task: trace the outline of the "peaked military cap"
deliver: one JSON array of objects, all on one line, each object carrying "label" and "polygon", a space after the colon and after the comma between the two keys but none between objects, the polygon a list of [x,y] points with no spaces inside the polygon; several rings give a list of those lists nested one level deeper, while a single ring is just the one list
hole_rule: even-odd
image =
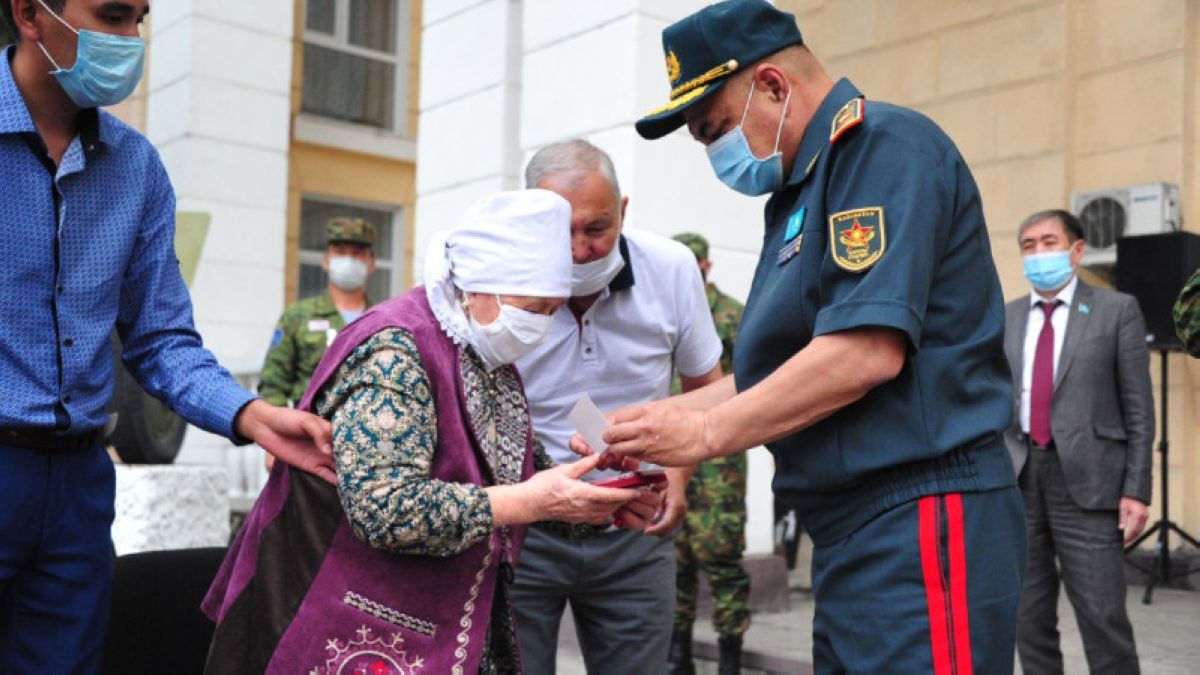
[{"label": "peaked military cap", "polygon": [[376,239],[376,227],[371,223],[361,218],[340,217],[329,220],[326,226],[326,244],[343,243],[353,243],[373,247]]},{"label": "peaked military cap", "polygon": [[676,234],[672,239],[683,244],[689,248],[698,261],[708,259],[709,247],[708,241],[701,234],[690,232]]},{"label": "peaked military cap", "polygon": [[662,37],[668,79],[671,89],[669,102],[652,111],[636,123],[636,130],[644,138],[653,140],[668,134],[684,124],[683,112],[689,107],[711,95],[727,81],[728,76],[781,49],[803,43],[794,15],[780,11],[764,0],[728,0],[707,7],[665,28]]}]

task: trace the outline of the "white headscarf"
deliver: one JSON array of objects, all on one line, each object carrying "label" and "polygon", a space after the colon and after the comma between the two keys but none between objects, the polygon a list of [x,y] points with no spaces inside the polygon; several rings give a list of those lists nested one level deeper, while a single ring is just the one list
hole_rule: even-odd
[{"label": "white headscarf", "polygon": [[457,299],[456,289],[469,292],[553,298],[565,298],[571,296],[572,262],[570,238],[571,207],[564,198],[548,190],[532,189],[491,194],[473,206],[459,225],[434,237],[427,252],[424,281],[428,300],[443,329],[458,345],[466,346],[471,332],[469,322]]}]

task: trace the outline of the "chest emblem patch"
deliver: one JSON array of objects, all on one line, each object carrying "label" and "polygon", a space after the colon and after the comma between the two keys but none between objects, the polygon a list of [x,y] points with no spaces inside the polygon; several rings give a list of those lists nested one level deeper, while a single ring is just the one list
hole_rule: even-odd
[{"label": "chest emblem patch", "polygon": [[838,266],[849,272],[859,272],[867,270],[881,258],[886,249],[886,231],[883,207],[869,207],[832,214],[829,218],[829,237],[832,257]]},{"label": "chest emblem patch", "polygon": [[789,242],[796,238],[800,235],[806,215],[806,207],[802,206],[789,217],[784,236],[784,243]]}]

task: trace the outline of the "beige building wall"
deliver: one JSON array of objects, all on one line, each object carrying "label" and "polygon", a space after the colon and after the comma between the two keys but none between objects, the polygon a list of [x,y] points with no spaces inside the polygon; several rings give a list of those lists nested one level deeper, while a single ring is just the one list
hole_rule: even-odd
[{"label": "beige building wall", "polygon": [[[979,182],[1006,300],[1027,293],[1015,240],[1016,228],[1023,216],[1043,208],[1068,207],[1071,191],[1150,181],[1179,183],[1185,228],[1200,231],[1200,104],[1196,83],[1200,50],[1200,2],[1187,0],[780,0],[775,4],[796,14],[805,40],[834,77],[849,76],[868,97],[914,107],[934,119],[955,139]],[[1172,354],[1169,373],[1170,515],[1193,535],[1200,530],[1200,452],[1196,420],[1200,415],[1200,361]],[[1158,456],[1156,452],[1154,520],[1159,514]],[[1159,356],[1151,364],[1158,398]]]}]

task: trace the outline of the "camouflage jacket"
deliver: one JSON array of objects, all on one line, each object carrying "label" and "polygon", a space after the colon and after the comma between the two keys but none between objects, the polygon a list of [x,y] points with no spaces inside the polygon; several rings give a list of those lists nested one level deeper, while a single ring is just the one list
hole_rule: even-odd
[{"label": "camouflage jacket", "polygon": [[1200,269],[1196,269],[1180,293],[1173,309],[1173,317],[1176,332],[1185,349],[1191,356],[1200,358]]},{"label": "camouflage jacket", "polygon": [[710,283],[706,284],[706,293],[709,306],[722,347],[722,354],[720,362],[724,374],[729,374],[733,372],[733,353],[738,327],[743,313],[743,305],[729,296],[720,292],[714,284]]},{"label": "camouflage jacket", "polygon": [[277,324],[263,365],[258,391],[261,398],[274,405],[285,406],[290,402],[300,401],[321,358],[338,333],[345,326],[345,322],[328,292],[298,301],[286,309]]}]

